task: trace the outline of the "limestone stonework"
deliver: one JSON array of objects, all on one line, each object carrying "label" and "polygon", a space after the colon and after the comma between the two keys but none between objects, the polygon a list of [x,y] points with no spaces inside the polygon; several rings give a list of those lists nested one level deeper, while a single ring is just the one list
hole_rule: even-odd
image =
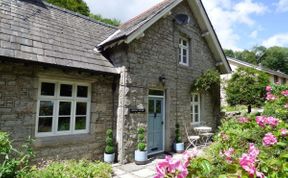
[{"label": "limestone stonework", "polygon": [[[118,153],[118,159],[121,163],[125,163],[133,161],[137,138],[137,128],[141,125],[147,129],[147,125],[148,95],[149,89],[157,89],[165,91],[165,150],[170,152],[174,137],[176,119],[181,124],[182,138],[185,138],[184,125],[191,122],[191,86],[192,82],[208,69],[215,69],[215,61],[206,42],[201,36],[201,32],[186,1],[180,4],[172,10],[172,14],[161,19],[154,24],[144,32],[145,35],[129,44],[124,44],[106,51],[115,66],[119,67],[121,74],[119,89],[119,105],[117,115],[117,131]],[[212,93],[201,93],[201,120],[209,123],[214,128],[216,128],[219,110],[220,97],[219,96],[219,88],[214,88]],[[178,43],[181,36],[189,39],[189,66],[184,66],[179,63]],[[189,24],[185,25],[177,25],[174,20],[174,14],[183,13],[188,14],[191,19]],[[145,113],[129,113],[129,108],[137,108],[142,106],[147,109]],[[165,76],[166,80],[164,84],[159,81],[159,76]]]},{"label": "limestone stonework", "polygon": [[[33,146],[36,156],[35,162],[41,159],[102,159],[105,145],[105,135],[106,129],[113,127],[115,121],[113,109],[113,105],[117,100],[113,101],[113,93],[112,88],[113,76],[103,75],[78,71],[74,69],[58,69],[54,67],[43,67],[33,64],[28,64],[5,62],[0,64],[0,130],[8,132],[15,145],[23,144],[30,135],[34,139]],[[38,81],[42,76],[49,76],[50,79],[77,80],[78,82],[89,81],[92,87],[91,109],[89,134],[85,134],[64,136],[39,137],[35,137],[35,133],[37,94],[39,85]]]}]

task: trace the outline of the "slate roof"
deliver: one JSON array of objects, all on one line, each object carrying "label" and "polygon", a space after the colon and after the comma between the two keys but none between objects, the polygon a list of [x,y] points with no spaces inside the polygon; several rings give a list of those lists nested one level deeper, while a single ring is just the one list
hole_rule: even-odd
[{"label": "slate roof", "polygon": [[99,53],[94,50],[96,44],[98,44],[114,33],[118,28],[99,22],[90,19],[84,16],[62,9],[41,1],[42,0],[0,0],[0,57],[3,56],[8,57],[12,60],[14,58],[22,59],[30,61],[45,63],[103,72],[118,73],[111,63],[111,62]]},{"label": "slate roof", "polygon": [[118,31],[117,31],[107,39],[100,44],[99,46],[106,45],[118,40],[124,38],[128,36],[140,28],[150,20],[165,9],[175,1],[176,0],[165,0],[159,3],[147,10],[143,12],[137,16],[129,20],[120,26]]}]

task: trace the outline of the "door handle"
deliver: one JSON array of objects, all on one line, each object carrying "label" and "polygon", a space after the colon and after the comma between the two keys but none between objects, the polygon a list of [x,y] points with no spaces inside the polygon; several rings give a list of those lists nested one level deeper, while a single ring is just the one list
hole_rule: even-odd
[{"label": "door handle", "polygon": [[164,123],[162,120],[161,122],[162,126]]},{"label": "door handle", "polygon": [[157,115],[157,114],[155,111],[154,116],[155,119]]}]

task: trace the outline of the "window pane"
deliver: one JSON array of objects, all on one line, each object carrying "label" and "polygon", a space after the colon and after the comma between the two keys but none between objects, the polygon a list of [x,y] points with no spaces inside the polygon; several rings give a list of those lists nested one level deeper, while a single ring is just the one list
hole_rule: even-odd
[{"label": "window pane", "polygon": [[183,40],[183,45],[186,46],[187,46],[187,41],[185,40]]},{"label": "window pane", "polygon": [[161,113],[162,111],[160,110],[162,110],[161,106],[162,104],[160,103],[163,103],[159,100],[157,100],[156,103],[156,113]]},{"label": "window pane", "polygon": [[68,97],[66,96],[71,97],[72,95],[72,85],[62,84],[61,83],[60,92],[60,96],[65,96]]},{"label": "window pane", "polygon": [[48,96],[54,96],[55,90],[55,85],[54,83],[50,83],[42,82],[41,85],[41,95]]},{"label": "window pane", "polygon": [[194,105],[194,112],[198,114],[199,113],[199,109],[198,105]]},{"label": "window pane", "polygon": [[187,50],[185,49],[183,49],[183,56],[187,56]]},{"label": "window pane", "polygon": [[76,121],[75,128],[77,130],[81,130],[86,129],[86,117],[76,117]]},{"label": "window pane", "polygon": [[193,106],[192,104],[191,109],[191,114],[193,114],[194,113]]},{"label": "window pane", "polygon": [[39,116],[52,116],[53,114],[53,102],[51,101],[40,101],[40,107]]},{"label": "window pane", "polygon": [[87,103],[81,102],[77,102],[76,107],[76,115],[86,115],[87,113]]},{"label": "window pane", "polygon": [[86,86],[77,86],[77,97],[88,97],[88,87]]},{"label": "window pane", "polygon": [[187,64],[187,56],[183,56],[183,63],[186,64]]},{"label": "window pane", "polygon": [[154,100],[149,100],[149,113],[154,113]]},{"label": "window pane", "polygon": [[51,132],[52,130],[52,117],[39,117],[38,128],[38,132]]},{"label": "window pane", "polygon": [[70,117],[59,117],[58,120],[58,131],[65,131],[70,130]]},{"label": "window pane", "polygon": [[199,122],[199,114],[195,114],[195,119],[194,117],[195,122]]},{"label": "window pane", "polygon": [[70,115],[71,113],[71,102],[60,102],[59,105],[59,115]]}]

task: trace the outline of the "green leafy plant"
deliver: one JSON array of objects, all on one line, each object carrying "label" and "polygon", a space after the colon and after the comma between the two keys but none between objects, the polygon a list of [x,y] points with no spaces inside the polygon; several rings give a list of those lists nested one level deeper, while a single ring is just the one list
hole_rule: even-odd
[{"label": "green leafy plant", "polygon": [[268,85],[269,81],[268,75],[264,73],[251,68],[240,67],[237,70],[232,76],[232,77],[229,81],[228,79],[226,90],[227,100],[228,104],[232,106],[239,105],[246,105],[248,109],[248,113],[252,112],[251,111],[252,106],[261,106],[264,104],[265,98],[265,87]]},{"label": "green leafy plant", "polygon": [[271,96],[270,97],[270,99],[266,101],[264,106],[264,110],[263,114],[283,119],[284,120],[288,121],[288,97],[281,93],[284,91],[287,91],[288,89],[288,85],[286,85],[272,84],[272,85],[267,87],[267,97]]},{"label": "green leafy plant", "polygon": [[138,141],[137,148],[141,151],[145,151],[146,147],[145,138],[144,132],[145,134],[145,129],[141,127],[140,128],[139,127],[137,131],[138,137]]},{"label": "green leafy plant", "polygon": [[114,151],[113,137],[113,133],[112,129],[108,129],[106,132],[106,142],[105,153],[108,154],[113,154],[115,150]]},{"label": "green leafy plant", "polygon": [[23,144],[19,150],[15,148],[14,149],[10,140],[9,141],[9,136],[6,132],[2,132],[0,131],[0,177],[2,178],[6,178],[15,177],[22,172],[27,170],[31,159],[34,155],[31,147],[32,143],[32,141],[30,138]]},{"label": "green leafy plant", "polygon": [[180,127],[179,123],[176,123],[175,128],[175,143],[181,143],[182,141],[180,133]]},{"label": "green leafy plant", "polygon": [[218,71],[217,70],[209,69],[204,73],[197,79],[194,81],[191,87],[191,92],[196,91],[198,92],[205,91],[203,92],[211,90],[213,87],[221,85],[220,84],[220,75]]},{"label": "green leafy plant", "polygon": [[38,168],[35,166],[33,167],[28,171],[19,176],[19,178],[49,178],[53,177],[62,178],[85,177],[109,178],[112,176],[112,169],[111,165],[105,163],[99,162],[98,161],[94,162],[86,160],[82,160],[78,161],[74,160],[66,160],[64,161],[57,161],[49,163],[48,165],[40,168]]}]

